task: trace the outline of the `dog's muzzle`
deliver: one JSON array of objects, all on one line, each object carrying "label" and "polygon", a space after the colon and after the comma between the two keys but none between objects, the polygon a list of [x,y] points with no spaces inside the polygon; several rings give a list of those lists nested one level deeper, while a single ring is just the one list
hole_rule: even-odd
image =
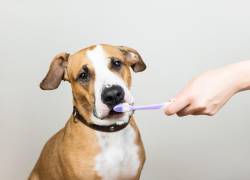
[{"label": "dog's muzzle", "polygon": [[104,117],[110,119],[116,119],[121,117],[125,114],[123,113],[115,112],[112,108],[118,104],[125,102],[124,97],[125,99],[125,94],[124,90],[121,86],[117,85],[110,85],[112,86],[107,86],[102,89],[101,98],[102,103],[107,106],[107,107],[109,110],[108,114]]}]

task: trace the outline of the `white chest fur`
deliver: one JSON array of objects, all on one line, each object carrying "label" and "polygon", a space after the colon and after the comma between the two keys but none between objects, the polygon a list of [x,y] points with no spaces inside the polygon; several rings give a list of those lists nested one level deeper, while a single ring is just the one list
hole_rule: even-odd
[{"label": "white chest fur", "polygon": [[132,177],[136,175],[140,164],[138,153],[139,148],[135,143],[135,139],[136,137],[134,129],[129,125],[125,129],[114,133],[110,133],[96,132],[101,149],[101,151],[96,158],[95,167],[97,172],[99,176],[101,176],[103,180],[116,180],[123,177],[126,178]]}]

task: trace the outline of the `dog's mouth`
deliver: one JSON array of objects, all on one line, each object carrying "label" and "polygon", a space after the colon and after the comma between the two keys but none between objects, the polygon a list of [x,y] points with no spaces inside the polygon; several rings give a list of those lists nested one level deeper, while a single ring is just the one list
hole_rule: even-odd
[{"label": "dog's mouth", "polygon": [[122,112],[116,112],[112,109],[111,109],[106,117],[106,118],[111,119],[116,119],[120,118],[125,114]]},{"label": "dog's mouth", "polygon": [[94,108],[93,113],[94,116],[99,119],[102,120],[107,119],[105,120],[111,119],[115,120],[115,119],[119,120],[119,118],[121,118],[126,114],[122,112],[116,112],[111,108],[106,108],[108,107],[104,108],[103,109],[104,112],[103,115],[98,115],[96,109],[97,108]]}]

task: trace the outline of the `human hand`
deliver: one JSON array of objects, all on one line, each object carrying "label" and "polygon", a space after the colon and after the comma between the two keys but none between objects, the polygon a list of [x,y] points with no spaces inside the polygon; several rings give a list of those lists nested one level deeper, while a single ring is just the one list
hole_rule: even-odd
[{"label": "human hand", "polygon": [[[169,115],[177,114],[178,116],[193,115],[207,115],[211,116],[217,113],[220,109],[235,93],[239,91],[239,77],[238,73],[240,68],[239,65],[231,65],[223,68],[208,71],[196,77],[192,80],[188,84],[174,99],[172,103],[164,109],[165,113]],[[248,67],[249,73],[250,71]]]}]

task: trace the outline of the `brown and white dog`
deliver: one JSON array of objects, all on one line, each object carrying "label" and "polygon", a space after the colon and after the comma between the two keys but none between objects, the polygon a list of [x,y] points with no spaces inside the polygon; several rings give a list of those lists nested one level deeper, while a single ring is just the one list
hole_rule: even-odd
[{"label": "brown and white dog", "polygon": [[130,66],[136,73],[145,70],[146,66],[137,51],[131,48],[120,46],[115,46],[104,44],[100,45],[96,45],[83,49],[72,55],[65,53],[61,53],[54,58],[50,66],[48,73],[40,85],[41,89],[46,90],[56,89],[62,80],[70,82],[72,88],[74,111],[65,126],[48,141],[43,149],[39,159],[34,168],[29,178],[31,180],[83,180],[100,179],[109,180],[132,179],[139,179],[140,175],[145,159],[145,153],[138,129],[131,112],[121,113],[116,113],[112,109],[115,105],[125,102],[133,105],[133,98],[130,92],[131,82]]}]

